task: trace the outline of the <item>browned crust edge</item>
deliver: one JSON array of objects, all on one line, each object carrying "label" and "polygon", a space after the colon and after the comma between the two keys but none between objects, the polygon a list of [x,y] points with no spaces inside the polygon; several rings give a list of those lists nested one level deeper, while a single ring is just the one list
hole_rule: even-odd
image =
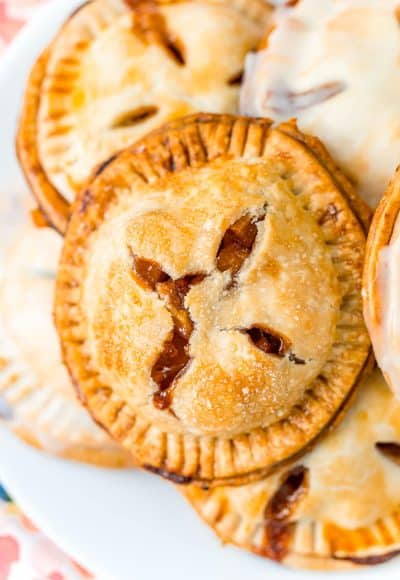
[{"label": "browned crust edge", "polygon": [[331,176],[336,185],[348,202],[353,212],[362,226],[365,233],[368,233],[373,213],[368,204],[359,197],[353,185],[343,172],[343,170],[336,164],[325,146],[317,137],[305,134],[300,131],[297,126],[296,119],[292,119],[287,122],[280,124],[279,129],[284,132],[304,145],[309,149]]},{"label": "browned crust edge", "polygon": [[[96,0],[86,0],[69,15],[53,41],[40,55],[33,67],[27,81],[22,107],[20,113],[16,138],[16,154],[27,182],[38,203],[39,207],[50,226],[57,230],[60,234],[65,235],[67,226],[71,213],[71,205],[51,183],[41,163],[37,143],[37,121],[40,105],[40,99],[43,81],[46,73],[47,63],[52,49],[52,45],[62,33],[65,25],[87,5]],[[251,0],[254,7],[253,12],[267,8],[272,12],[274,8],[271,4],[262,0]],[[245,5],[248,0],[236,0],[239,9],[243,11],[247,9]],[[160,4],[171,4],[181,0],[155,0]]]},{"label": "browned crust edge", "polygon": [[[203,487],[222,485],[239,485],[253,481],[269,474],[273,470],[292,461],[310,448],[315,443],[328,427],[332,427],[340,420],[351,401],[357,387],[373,368],[373,358],[371,348],[357,379],[342,405],[331,419],[316,436],[308,444],[295,454],[265,469],[253,470],[249,473],[243,473],[230,477],[221,477],[208,480],[202,477],[186,478],[184,483],[193,482]],[[151,137],[156,141],[159,137],[165,134],[166,129],[172,132],[193,125],[194,119],[199,127],[203,124],[213,123],[217,120],[219,124],[236,122],[247,126],[250,119],[245,117],[237,117],[229,115],[195,114],[169,123],[151,133]],[[306,138],[298,130],[294,121],[282,125],[282,132],[294,138],[318,160],[323,161],[322,166],[330,177],[332,171],[337,171],[335,164],[331,161],[326,151],[316,138]],[[344,178],[336,178],[334,183],[341,183],[340,190],[344,198],[356,214],[365,231],[369,220],[369,211],[366,205],[358,199],[352,188],[351,183]],[[84,191],[76,198],[73,214],[81,214],[91,210],[91,199],[85,199]],[[267,131],[272,125],[271,121],[264,119],[251,119],[253,124],[262,127]],[[97,178],[101,178],[103,171],[113,166],[113,161],[126,153],[121,151],[109,164],[107,163],[97,171]],[[144,154],[143,139],[129,149],[130,153]],[[181,474],[169,472],[163,468],[158,472],[165,477],[172,480]],[[79,387],[75,378],[71,372],[72,379],[79,393]],[[56,306],[56,321],[62,318]],[[63,345],[63,355],[65,360],[66,356],[65,345]],[[69,225],[75,227],[75,219]],[[148,142],[149,136],[143,138]]]},{"label": "browned crust edge", "polygon": [[[314,554],[302,554],[292,551],[279,564],[289,568],[301,569],[319,571],[330,571],[343,570],[343,571],[364,569],[368,567],[384,564],[400,555],[400,550],[391,546],[385,553],[375,556],[372,555],[363,557],[354,555],[353,557],[325,556]],[[196,501],[192,501],[187,494],[182,493],[183,498],[195,511],[203,523],[208,526],[224,545],[231,545],[242,550],[246,550],[255,555],[262,558],[268,559],[263,551],[250,545],[246,546],[242,545],[238,542],[222,535],[210,525],[204,514],[199,508]]]},{"label": "browned crust edge", "polygon": [[[48,179],[40,160],[37,142],[37,118],[39,110],[42,85],[46,71],[48,59],[52,49],[52,42],[40,55],[34,65],[28,77],[22,106],[19,118],[15,144],[17,157],[27,182],[47,223],[61,234],[65,233],[70,214],[70,205],[51,183]],[[86,0],[67,17],[57,36],[61,33],[66,24],[87,5],[95,0]]]},{"label": "browned crust edge", "polygon": [[400,209],[400,166],[398,168],[377,208],[374,215],[367,240],[363,277],[363,290],[364,310],[366,318],[375,326],[379,326],[381,319],[381,313],[377,279],[379,260],[379,255],[382,249],[390,243],[393,231]]},{"label": "browned crust edge", "polygon": [[65,200],[49,181],[41,164],[37,144],[37,129],[36,124],[40,101],[40,92],[51,47],[44,51],[36,62],[29,76],[19,120],[19,124],[16,139],[16,153],[27,182],[38,203],[40,209],[49,223],[60,233],[65,233],[66,228],[70,214],[69,204]]}]

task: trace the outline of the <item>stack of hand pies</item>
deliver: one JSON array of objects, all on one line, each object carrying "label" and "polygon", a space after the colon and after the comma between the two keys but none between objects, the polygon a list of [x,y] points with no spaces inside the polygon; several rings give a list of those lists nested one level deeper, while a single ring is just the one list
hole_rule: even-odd
[{"label": "stack of hand pies", "polygon": [[[137,465],[172,481],[222,540],[288,565],[324,569],[379,564],[400,552],[400,400],[400,302],[397,291],[400,274],[400,173],[396,175],[378,207],[367,242],[372,208],[382,196],[400,158],[400,47],[398,2],[393,0],[291,1],[274,8],[263,0],[91,0],[74,13],[36,63],[28,81],[17,138],[19,160],[37,203],[35,226],[27,224],[9,258],[2,288],[6,336],[1,336],[0,389],[18,433],[47,450],[105,465]],[[50,314],[54,298],[55,322],[68,375],[62,366]],[[388,385],[374,365],[371,340]]]}]

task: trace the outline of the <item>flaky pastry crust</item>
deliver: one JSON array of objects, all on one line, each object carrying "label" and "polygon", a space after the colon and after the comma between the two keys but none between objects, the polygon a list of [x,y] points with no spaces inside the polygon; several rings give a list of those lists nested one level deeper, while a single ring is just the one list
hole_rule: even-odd
[{"label": "flaky pastry crust", "polygon": [[26,442],[48,453],[66,458],[106,467],[125,467],[134,465],[132,456],[109,437],[107,433],[96,424],[79,402],[61,360],[61,355],[52,317],[52,304],[57,264],[61,246],[61,239],[53,230],[36,228],[27,222],[19,231],[17,240],[6,254],[0,288],[0,394],[2,415],[8,427]]},{"label": "flaky pastry crust", "polygon": [[211,526],[224,543],[232,543],[262,556],[270,558],[292,567],[322,570],[344,569],[377,564],[388,561],[400,552],[400,431],[398,419],[400,407],[377,369],[358,390],[355,402],[338,428],[329,434],[310,452],[266,479],[240,487],[220,487],[208,491],[192,485],[180,489],[206,523]]},{"label": "flaky pastry crust", "polygon": [[368,213],[320,144],[301,135],[293,122],[272,129],[269,120],[198,114],[167,125],[110,160],[77,199],[67,234],[58,275],[55,312],[65,360],[78,391],[95,418],[126,446],[143,466],[181,483],[196,482],[202,485],[243,482],[260,477],[303,450],[341,413],[370,362],[370,343],[361,312],[361,277]]},{"label": "flaky pastry crust", "polygon": [[366,317],[370,322],[371,328],[380,326],[381,322],[381,311],[380,296],[378,284],[378,276],[379,254],[384,247],[389,245],[391,240],[400,209],[400,169],[398,168],[375,212],[368,235],[363,280],[363,288],[364,308]]},{"label": "flaky pastry crust", "polygon": [[264,0],[94,0],[85,4],[71,16],[54,40],[37,61],[28,80],[17,136],[17,151],[21,166],[40,207],[50,223],[60,232],[65,232],[70,210],[70,203],[86,181],[95,166],[164,122],[198,110],[233,113],[237,112],[238,90],[246,53],[256,47],[268,21],[271,9]]}]

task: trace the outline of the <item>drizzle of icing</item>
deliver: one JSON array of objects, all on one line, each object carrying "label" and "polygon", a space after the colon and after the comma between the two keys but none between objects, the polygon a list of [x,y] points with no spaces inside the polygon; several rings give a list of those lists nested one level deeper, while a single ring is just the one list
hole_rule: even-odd
[{"label": "drizzle of icing", "polygon": [[312,0],[293,2],[281,0],[274,14],[273,24],[266,34],[262,47],[257,53],[247,55],[244,82],[241,89],[240,112],[245,115],[271,117],[276,121],[285,121],[295,116],[300,130],[322,140],[339,164],[357,185],[360,194],[372,207],[376,206],[396,168],[400,156],[399,107],[399,77],[398,55],[400,48],[399,21],[399,0],[354,2],[350,0],[316,2]]},{"label": "drizzle of icing", "polygon": [[377,289],[380,311],[380,320],[378,325],[371,320],[367,309],[365,309],[365,318],[372,340],[377,361],[395,396],[400,399],[400,302],[398,292],[400,285],[400,222],[398,218],[390,245],[383,248],[379,254],[377,270]]}]

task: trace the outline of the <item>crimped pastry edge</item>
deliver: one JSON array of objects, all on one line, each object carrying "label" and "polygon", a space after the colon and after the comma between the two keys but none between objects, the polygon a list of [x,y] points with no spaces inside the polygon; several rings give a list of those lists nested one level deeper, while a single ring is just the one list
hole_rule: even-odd
[{"label": "crimped pastry edge", "polygon": [[[249,139],[251,141],[249,146],[252,153],[258,146],[258,151],[263,149],[265,134],[271,128],[271,122],[264,119],[253,119],[223,115],[200,114],[190,116],[168,124],[162,128],[155,131],[124,152],[122,152],[100,168],[96,179],[102,179],[113,167],[120,157],[136,153],[148,160],[151,155],[151,143],[159,141],[167,131],[174,133],[179,129],[183,134],[195,125],[203,131],[211,131],[213,138],[210,143],[210,149],[207,153],[208,158],[221,155],[221,150],[240,151],[240,155],[245,154]],[[250,473],[237,473],[232,476],[223,476],[214,474],[206,478],[197,472],[189,474],[177,472],[168,468],[168,460],[163,459],[160,464],[149,464],[141,458],[137,458],[142,465],[178,483],[188,483],[194,480],[200,485],[212,486],[232,483],[236,485],[260,478],[282,463],[280,462],[258,469],[252,468]],[[134,436],[129,431],[135,427],[129,418],[130,414],[128,407],[121,401],[114,410],[106,406],[111,393],[109,388],[101,385],[91,399],[92,411],[100,422],[107,423],[107,417],[113,417],[116,422],[127,422],[115,429],[109,425],[111,432],[120,440],[127,441]],[[75,202],[75,213],[81,212],[79,219],[81,221],[83,213],[92,211],[91,203],[84,191]],[[352,386],[345,399],[349,398],[362,378],[372,367],[370,349],[358,378]],[[295,140],[310,153],[309,146],[300,140],[301,133],[296,129],[295,123],[283,124],[289,133],[294,131],[296,135]],[[56,305],[56,318],[62,335],[63,315],[62,300],[59,299]],[[232,125],[228,133],[221,130],[219,135],[215,128],[210,130],[213,123],[222,126],[230,123]],[[368,220],[364,204],[361,205],[360,221],[366,229]],[[357,205],[357,196],[351,196],[342,189],[343,200]],[[200,151],[194,148],[192,158],[194,165],[202,163],[196,156]],[[326,424],[306,442],[308,444],[326,429]],[[344,400],[334,417],[343,415]],[[72,373],[74,381],[78,389],[79,378]],[[318,148],[317,155],[324,155],[324,149]],[[64,343],[64,358],[68,358],[67,348]],[[69,226],[69,230],[76,227],[73,219]],[[59,296],[61,292],[63,283],[59,280]],[[324,170],[331,176],[325,161]],[[234,135],[235,142],[232,146],[232,135]],[[301,451],[305,451],[307,447],[302,446]],[[115,399],[110,406],[115,407]],[[64,260],[67,253],[65,250]]]}]

